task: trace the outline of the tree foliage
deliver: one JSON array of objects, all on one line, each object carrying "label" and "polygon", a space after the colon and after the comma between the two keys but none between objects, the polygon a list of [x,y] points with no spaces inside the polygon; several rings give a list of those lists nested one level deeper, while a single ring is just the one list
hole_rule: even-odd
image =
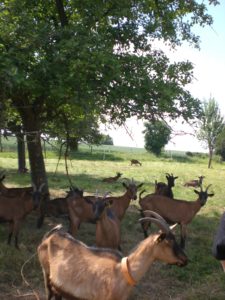
[{"label": "tree foliage", "polygon": [[[93,115],[102,120],[107,119],[118,124],[124,123],[127,118],[134,116],[151,120],[165,116],[173,118],[182,117],[186,120],[200,116],[200,103],[184,87],[193,80],[193,66],[189,61],[175,63],[171,63],[165,54],[154,46],[154,41],[161,40],[174,47],[186,41],[195,46],[199,47],[199,38],[193,32],[194,25],[198,24],[203,26],[212,24],[212,18],[207,12],[206,3],[198,3],[198,1],[164,1],[134,0],[121,1],[83,0],[71,1],[56,0],[54,1],[2,0],[0,6],[0,100],[5,102],[9,99],[21,118],[27,137],[32,179],[35,183],[39,180],[47,182],[44,163],[41,153],[40,135],[48,122],[54,120],[59,123],[60,117],[57,111],[69,108],[75,112],[74,119],[81,119],[85,116]],[[209,4],[218,4],[217,0],[209,0]]]},{"label": "tree foliage", "polygon": [[171,133],[171,130],[165,122],[160,120],[156,120],[158,121],[148,123],[146,122],[144,123],[145,129],[143,132],[145,135],[144,140],[145,138],[145,149],[155,154],[156,155],[160,155],[163,147],[169,142]]},{"label": "tree foliage", "polygon": [[224,120],[221,114],[218,104],[215,99],[211,97],[208,101],[204,101],[202,107],[203,105],[203,113],[202,117],[199,122],[199,130],[197,134],[198,139],[203,142],[204,145],[208,148],[209,154],[209,159],[208,168],[212,167],[211,166],[212,159],[216,144],[217,139],[220,134],[224,128]]},{"label": "tree foliage", "polygon": [[101,137],[100,144],[105,145],[113,145],[114,144],[113,141],[112,137],[108,135],[102,134]]},{"label": "tree foliage", "polygon": [[220,155],[223,161],[225,161],[225,125],[221,132],[218,136],[216,141],[215,150],[216,154]]}]

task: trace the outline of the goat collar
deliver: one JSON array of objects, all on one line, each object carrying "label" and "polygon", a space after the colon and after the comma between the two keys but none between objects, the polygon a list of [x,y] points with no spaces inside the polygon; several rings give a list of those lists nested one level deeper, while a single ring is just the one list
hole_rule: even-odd
[{"label": "goat collar", "polygon": [[123,275],[125,278],[128,284],[132,286],[136,285],[137,282],[134,279],[130,273],[129,263],[128,261],[128,257],[123,257],[121,261],[121,267]]}]

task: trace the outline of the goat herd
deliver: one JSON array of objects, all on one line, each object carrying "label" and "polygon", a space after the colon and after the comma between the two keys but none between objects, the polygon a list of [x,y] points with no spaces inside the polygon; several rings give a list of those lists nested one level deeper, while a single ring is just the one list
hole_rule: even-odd
[{"label": "goat herd", "polygon": [[[197,196],[196,201],[189,201],[174,199],[172,189],[177,177],[167,173],[167,184],[155,181],[155,193],[143,196],[144,190],[139,193],[139,200],[141,217],[140,221],[145,237],[128,256],[124,257],[121,251],[121,222],[132,199],[136,201],[138,190],[142,187],[143,183],[137,184],[133,180],[124,179],[122,184],[126,191],[123,195],[115,197],[107,193],[103,195],[84,196],[82,190],[72,187],[65,198],[59,198],[52,200],[42,201],[43,195],[43,184],[37,188],[35,185],[27,188],[8,188],[3,184],[4,174],[0,178],[0,222],[8,222],[10,226],[8,241],[9,245],[13,234],[15,238],[15,245],[18,249],[18,232],[22,221],[26,215],[43,203],[38,223],[39,228],[42,224],[45,216],[68,217],[70,226],[67,233],[59,224],[45,235],[37,250],[44,277],[45,286],[48,300],[53,298],[57,300],[66,299],[109,300],[127,300],[132,289],[147,271],[152,263],[156,260],[179,266],[185,266],[189,260],[183,250],[185,246],[186,232],[186,227],[205,203],[208,197],[212,197],[214,193],[208,193],[209,186],[203,191],[202,186],[203,177],[186,183],[185,186],[200,187],[200,191],[193,189]],[[75,238],[82,222],[91,222],[96,224],[96,247],[90,247]],[[179,245],[176,241],[172,229],[174,224],[180,224],[181,238]],[[152,222],[159,227],[160,231],[148,236],[147,231]],[[104,178],[103,182],[113,183],[121,177],[121,172],[114,177]],[[136,160],[132,160],[131,164],[142,164]]]}]

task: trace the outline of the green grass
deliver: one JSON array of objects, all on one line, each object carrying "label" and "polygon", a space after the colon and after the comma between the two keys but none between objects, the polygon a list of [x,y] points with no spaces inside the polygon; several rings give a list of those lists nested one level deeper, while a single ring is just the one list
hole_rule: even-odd
[{"label": "green grass", "polygon": [[[165,173],[172,173],[178,177],[174,191],[175,198],[195,200],[196,196],[192,188],[187,188],[183,186],[186,181],[197,177],[201,175],[205,176],[204,186],[212,184],[211,189],[215,194],[200,211],[188,227],[188,233],[186,251],[190,261],[186,268],[181,268],[155,263],[134,290],[130,299],[172,299],[176,300],[219,299],[224,299],[224,291],[225,277],[219,262],[212,257],[211,250],[213,237],[225,205],[224,190],[225,165],[216,158],[213,163],[213,169],[207,169],[207,155],[200,155],[188,156],[183,153],[165,153],[162,157],[158,158],[142,149],[111,147],[105,149],[101,147],[97,147],[91,150],[86,145],[77,153],[72,153],[69,163],[69,172],[73,183],[88,193],[94,193],[97,188],[100,192],[111,191],[115,196],[124,192],[120,179],[116,184],[106,184],[101,181],[105,176],[113,176],[118,171],[123,173],[123,177],[133,178],[138,182],[144,182],[144,187],[148,193],[153,191],[155,180],[165,181]],[[27,217],[21,229],[20,238],[21,252],[6,245],[8,230],[6,225],[0,226],[0,299],[13,299],[13,295],[32,293],[29,287],[24,284],[21,275],[21,269],[24,263],[35,251],[44,233],[61,220],[46,219],[44,226],[40,231],[35,228],[37,217],[34,213]],[[60,160],[57,172],[58,153],[49,150],[45,159],[51,196],[65,195],[65,191],[68,189],[69,183],[65,173],[64,161]],[[139,214],[137,209],[139,201],[133,201],[122,223],[122,249],[126,255],[143,237],[140,226],[138,222]],[[17,170],[17,157],[15,152],[2,152],[0,156],[0,164],[1,170],[6,170],[7,174],[5,184],[9,186],[22,186],[30,184],[30,174],[18,175]],[[24,275],[34,290],[43,296],[44,292],[42,273],[36,256],[24,268]],[[90,224],[82,224],[77,237],[89,245],[94,244],[95,227]],[[136,158],[142,162],[142,166],[130,166],[130,158]],[[179,228],[175,231],[179,239]],[[36,299],[29,295],[27,299]]]}]

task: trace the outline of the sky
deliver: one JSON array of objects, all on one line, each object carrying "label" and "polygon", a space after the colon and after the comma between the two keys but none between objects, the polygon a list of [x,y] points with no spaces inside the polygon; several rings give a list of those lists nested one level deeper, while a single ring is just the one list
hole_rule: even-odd
[{"label": "sky", "polygon": [[[198,26],[193,30],[201,37],[200,50],[194,48],[188,45],[183,45],[175,52],[165,49],[165,45],[159,45],[166,53],[170,57],[171,61],[176,60],[188,60],[192,62],[194,66],[194,82],[187,87],[193,96],[198,98],[201,100],[207,100],[211,97],[215,98],[219,106],[222,115],[225,117],[225,0],[220,0],[221,4],[215,7],[213,6],[208,6],[208,13],[213,16],[214,21],[213,25],[202,28]],[[142,132],[144,129],[143,123],[134,119],[126,121],[126,127],[112,127],[111,130],[102,128],[105,134],[109,134],[113,139],[114,145],[118,146],[139,147],[144,147],[144,136]],[[182,136],[174,136],[165,148],[168,150],[189,151],[196,152],[206,152],[207,150],[193,135],[193,129],[187,125],[182,125],[179,123],[170,124],[175,131],[184,131],[191,134],[186,134]]]}]

